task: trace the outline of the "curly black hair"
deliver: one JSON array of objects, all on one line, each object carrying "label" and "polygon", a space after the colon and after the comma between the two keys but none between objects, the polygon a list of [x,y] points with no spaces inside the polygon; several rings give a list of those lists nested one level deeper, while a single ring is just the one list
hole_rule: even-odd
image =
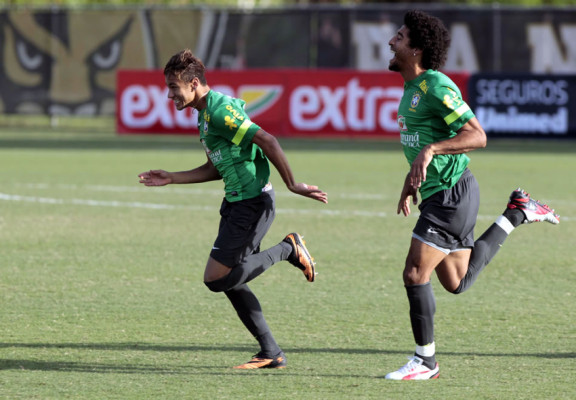
[{"label": "curly black hair", "polygon": [[185,82],[191,82],[196,76],[202,85],[206,85],[207,83],[205,76],[205,67],[201,60],[193,54],[191,50],[185,49],[171,57],[164,69],[164,75],[174,74],[180,79]]},{"label": "curly black hair", "polygon": [[445,64],[451,40],[449,31],[440,19],[425,13],[419,10],[413,10],[406,13],[404,17],[404,24],[409,30],[408,35],[411,47],[422,50],[422,66],[426,69],[438,70]]}]

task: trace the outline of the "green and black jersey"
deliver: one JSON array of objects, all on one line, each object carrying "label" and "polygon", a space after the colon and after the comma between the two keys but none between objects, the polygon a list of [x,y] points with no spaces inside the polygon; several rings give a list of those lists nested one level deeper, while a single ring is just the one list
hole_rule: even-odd
[{"label": "green and black jersey", "polygon": [[[428,70],[415,79],[405,83],[403,96],[398,109],[398,122],[400,130],[401,141],[407,161],[411,164],[424,146],[454,137],[459,129],[475,116],[469,107],[463,100],[459,89],[454,82],[443,73],[432,70]],[[426,180],[420,188],[421,198],[425,199],[437,192],[450,188],[456,184],[470,161],[467,155],[463,154],[453,155],[435,155],[427,170]]]},{"label": "green and black jersey", "polygon": [[225,184],[225,197],[227,201],[233,202],[256,197],[261,193],[262,189],[269,181],[270,171],[269,163],[261,148],[251,141],[260,127],[252,122],[244,110],[245,102],[241,100],[210,90],[206,96],[207,107],[199,112],[198,125],[201,141],[209,158],[217,169]]}]

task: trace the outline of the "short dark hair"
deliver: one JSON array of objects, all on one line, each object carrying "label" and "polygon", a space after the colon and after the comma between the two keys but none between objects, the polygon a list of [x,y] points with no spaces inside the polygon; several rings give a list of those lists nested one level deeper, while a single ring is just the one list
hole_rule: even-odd
[{"label": "short dark hair", "polygon": [[207,83],[205,76],[205,67],[201,60],[193,54],[191,50],[185,49],[171,57],[164,69],[164,75],[167,76],[173,74],[181,80],[187,83],[191,82],[196,76],[202,85],[206,85]]},{"label": "short dark hair", "polygon": [[410,47],[422,50],[422,66],[426,69],[438,70],[445,64],[451,40],[449,31],[440,19],[418,10],[413,10],[406,13],[404,17],[404,24],[409,30],[408,34],[410,42]]}]

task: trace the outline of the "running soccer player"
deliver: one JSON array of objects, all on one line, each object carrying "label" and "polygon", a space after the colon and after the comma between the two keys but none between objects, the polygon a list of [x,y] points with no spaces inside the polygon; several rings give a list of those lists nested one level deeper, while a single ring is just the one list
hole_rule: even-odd
[{"label": "running soccer player", "polygon": [[211,251],[204,271],[204,283],[212,292],[223,292],[228,298],[244,325],[260,344],[260,351],[249,361],[233,368],[241,369],[284,368],[287,364],[285,356],[270,331],[258,300],[247,284],[277,262],[286,260],[302,271],[309,282],[314,282],[316,272],[314,262],[301,236],[297,233],[289,233],[279,244],[260,252],[260,244],[275,218],[275,192],[269,180],[270,172],[269,161],[274,165],[289,190],[295,193],[327,204],[327,194],[315,186],[296,182],[286,157],[277,139],[252,122],[244,110],[245,102],[211,90],[206,81],[204,64],[189,50],[183,50],[172,57],[165,66],[164,74],[169,96],[179,111],[191,106],[199,112],[198,124],[200,138],[207,155],[207,162],[192,170],[176,172],[152,170],[139,174],[140,182],[147,186],[163,186],[169,184],[191,184],[223,179],[225,187],[225,195],[220,210],[221,217],[218,234]]},{"label": "running soccer player", "polygon": [[439,377],[439,367],[435,357],[434,327],[435,299],[430,281],[431,274],[435,271],[439,281],[446,290],[455,294],[462,293],[472,285],[482,270],[493,258],[509,234],[521,224],[543,221],[558,225],[559,217],[549,207],[535,200],[521,189],[514,190],[503,214],[475,242],[473,233],[479,208],[479,185],[467,166],[470,160],[465,153],[486,146],[486,134],[471,109],[463,100],[459,88],[445,75],[437,70],[444,65],[450,41],[449,33],[441,21],[420,11],[411,11],[405,14],[403,25],[388,43],[395,56],[390,60],[389,69],[400,73],[404,80],[404,93],[398,108],[398,121],[403,149],[410,166],[398,203],[397,214],[410,215],[410,203],[418,204],[418,190],[422,199],[419,206],[420,214],[414,229],[403,273],[410,309],[409,313],[416,349],[409,362],[397,370],[386,375],[387,380],[418,380],[433,379]]}]

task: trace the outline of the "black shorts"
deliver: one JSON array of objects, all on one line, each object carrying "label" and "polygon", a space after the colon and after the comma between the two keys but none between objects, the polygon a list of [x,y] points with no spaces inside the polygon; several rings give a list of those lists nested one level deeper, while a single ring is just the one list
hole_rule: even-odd
[{"label": "black shorts", "polygon": [[473,247],[474,243],[474,230],[479,209],[479,186],[473,174],[467,168],[454,187],[435,193],[420,204],[419,208],[421,213],[413,232],[414,237],[447,253]]},{"label": "black shorts", "polygon": [[221,217],[218,234],[210,254],[215,260],[229,267],[233,267],[248,255],[259,252],[262,239],[268,231],[275,217],[275,191],[271,188],[264,191],[257,197],[236,202],[230,202],[224,199],[220,209]]}]

